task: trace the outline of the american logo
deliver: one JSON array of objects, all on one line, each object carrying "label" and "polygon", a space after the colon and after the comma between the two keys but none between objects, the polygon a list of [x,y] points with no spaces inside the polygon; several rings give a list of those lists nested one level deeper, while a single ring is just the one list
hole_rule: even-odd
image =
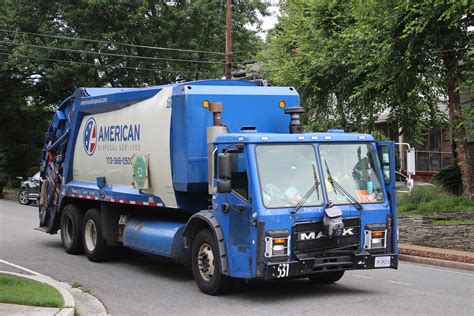
[{"label": "american logo", "polygon": [[96,121],[92,118],[91,118],[86,122],[85,126],[83,140],[84,148],[87,154],[87,155],[91,156],[94,153],[97,146],[97,126]]}]

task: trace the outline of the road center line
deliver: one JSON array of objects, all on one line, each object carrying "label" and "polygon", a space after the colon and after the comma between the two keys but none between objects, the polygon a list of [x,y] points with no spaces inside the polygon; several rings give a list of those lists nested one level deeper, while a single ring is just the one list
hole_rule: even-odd
[{"label": "road center line", "polygon": [[353,276],[366,279],[375,279],[372,277],[363,275],[355,274],[350,274]]},{"label": "road center line", "polygon": [[4,263],[5,264],[16,268],[27,272],[34,275],[41,276],[45,276],[45,277],[47,276],[43,275],[42,274],[29,269],[15,264],[4,260],[0,259],[0,263]]},{"label": "road center line", "polygon": [[414,285],[415,284],[408,283],[397,281],[391,280],[387,280],[387,282],[394,284],[396,284],[410,286]]}]

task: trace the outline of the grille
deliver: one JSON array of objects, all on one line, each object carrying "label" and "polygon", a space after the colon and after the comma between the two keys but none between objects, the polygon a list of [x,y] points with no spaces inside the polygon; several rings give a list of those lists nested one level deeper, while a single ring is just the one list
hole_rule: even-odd
[{"label": "grille", "polygon": [[322,221],[296,223],[293,227],[292,234],[292,247],[294,254],[305,253],[312,253],[320,255],[334,255],[337,253],[343,253],[352,252],[358,248],[360,232],[360,221],[358,217],[343,219],[344,227],[344,235],[330,239],[325,236],[322,231]]}]

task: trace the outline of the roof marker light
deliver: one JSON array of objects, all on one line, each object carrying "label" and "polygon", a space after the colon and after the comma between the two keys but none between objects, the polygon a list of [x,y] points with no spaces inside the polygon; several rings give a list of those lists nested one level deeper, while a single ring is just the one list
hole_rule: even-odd
[{"label": "roof marker light", "polygon": [[317,136],[311,136],[311,139],[313,140],[317,140],[320,138]]},{"label": "roof marker light", "polygon": [[303,140],[306,138],[303,136],[298,136],[297,139],[299,140]]},{"label": "roof marker light", "polygon": [[359,139],[366,139],[365,135],[361,135],[360,134]]},{"label": "roof marker light", "polygon": [[332,138],[332,136],[324,136],[324,139],[327,140],[331,140]]},{"label": "roof marker light", "polygon": [[239,141],[243,141],[245,139],[243,137],[239,137],[238,139]]},{"label": "roof marker light", "polygon": [[269,139],[267,136],[263,136],[262,135],[261,140],[265,141]]}]

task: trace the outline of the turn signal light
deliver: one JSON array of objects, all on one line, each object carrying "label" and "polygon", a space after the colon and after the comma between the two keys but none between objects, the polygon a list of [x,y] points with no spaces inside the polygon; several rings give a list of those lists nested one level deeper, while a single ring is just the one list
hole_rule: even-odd
[{"label": "turn signal light", "polygon": [[287,240],[288,239],[282,238],[276,238],[274,239],[273,240],[274,244],[286,244]]},{"label": "turn signal light", "polygon": [[286,105],[285,101],[280,101],[279,103],[279,107],[282,108],[284,108]]},{"label": "turn signal light", "polygon": [[384,232],[382,231],[376,231],[372,232],[372,237],[375,238],[382,238],[384,236]]},{"label": "turn signal light", "polygon": [[202,103],[202,105],[204,108],[208,108],[209,106],[209,101],[208,100],[204,100]]}]

